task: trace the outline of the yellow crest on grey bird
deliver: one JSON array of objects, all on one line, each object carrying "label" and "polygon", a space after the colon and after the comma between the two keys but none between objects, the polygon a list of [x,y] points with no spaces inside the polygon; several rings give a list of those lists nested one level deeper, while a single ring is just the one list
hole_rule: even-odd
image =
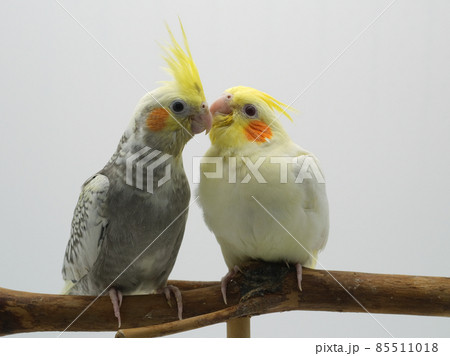
[{"label": "yellow crest on grey bird", "polygon": [[162,47],[167,56],[163,56],[169,68],[165,68],[173,77],[175,81],[167,81],[163,82],[166,86],[171,87],[175,86],[178,91],[189,96],[200,96],[201,101],[206,101],[203,88],[197,68],[191,54],[186,34],[180,19],[180,25],[183,36],[184,50],[176,40],[168,25],[166,23],[166,27],[169,33],[172,42]]}]

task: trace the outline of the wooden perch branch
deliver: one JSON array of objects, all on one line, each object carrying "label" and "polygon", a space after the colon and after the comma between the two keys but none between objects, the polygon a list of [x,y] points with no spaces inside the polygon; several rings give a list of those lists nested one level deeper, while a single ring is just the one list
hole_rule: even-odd
[{"label": "wooden perch branch", "polygon": [[[401,314],[439,316],[450,317],[450,278],[371,274],[367,273],[331,271],[304,269],[302,286],[303,292],[298,291],[295,271],[279,264],[259,263],[251,263],[228,285],[228,306],[223,303],[219,282],[201,282],[171,281],[170,283],[179,287],[183,294],[184,320],[177,320],[176,304],[169,306],[163,295],[125,296],[122,305],[122,328],[132,330],[121,330],[117,336],[161,336],[222,322],[239,317],[294,310],[305,310],[351,312],[365,312],[361,305],[372,313]],[[16,291],[0,288],[0,335],[39,331],[64,331],[95,298],[91,296],[73,296],[40,294]],[[117,321],[113,314],[109,296],[100,298],[68,328],[68,331],[117,331]]]}]

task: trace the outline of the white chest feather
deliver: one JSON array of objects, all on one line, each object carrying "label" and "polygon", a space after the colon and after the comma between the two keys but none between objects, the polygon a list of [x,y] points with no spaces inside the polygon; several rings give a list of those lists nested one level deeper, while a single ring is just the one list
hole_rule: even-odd
[{"label": "white chest feather", "polygon": [[324,182],[312,172],[308,178],[299,177],[305,157],[311,157],[317,165],[314,157],[302,151],[299,161],[285,166],[271,161],[269,156],[258,165],[254,165],[260,157],[251,157],[250,162],[240,157],[223,160],[223,174],[219,177],[208,178],[205,173],[211,172],[211,165],[202,165],[201,182],[199,189],[200,203],[203,208],[206,223],[214,233],[221,247],[226,263],[230,268],[250,259],[257,259],[276,262],[285,261],[309,266],[313,265],[318,251],[324,247],[328,234],[328,206]]}]

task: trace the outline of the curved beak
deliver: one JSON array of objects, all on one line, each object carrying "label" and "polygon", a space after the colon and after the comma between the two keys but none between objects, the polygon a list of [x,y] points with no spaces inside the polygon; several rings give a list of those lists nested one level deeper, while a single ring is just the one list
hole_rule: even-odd
[{"label": "curved beak", "polygon": [[231,94],[225,93],[223,95],[212,104],[210,109],[211,113],[213,116],[217,113],[221,114],[228,115],[232,113],[232,109],[230,104],[233,97]]},{"label": "curved beak", "polygon": [[191,125],[191,129],[194,135],[205,131],[207,135],[208,134],[211,128],[212,124],[212,117],[210,111],[206,102],[203,102],[201,111],[192,118]]}]

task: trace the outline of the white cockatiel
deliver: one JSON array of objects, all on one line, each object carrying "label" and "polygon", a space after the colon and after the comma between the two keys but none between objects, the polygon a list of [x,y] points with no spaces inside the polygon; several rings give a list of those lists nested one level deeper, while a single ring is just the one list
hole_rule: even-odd
[{"label": "white cockatiel", "polygon": [[222,291],[226,303],[226,287],[228,282],[235,274],[241,264],[250,260],[260,260],[270,262],[284,262],[295,264],[297,268],[298,284],[301,290],[302,266],[314,267],[319,250],[324,248],[327,241],[329,227],[328,204],[323,176],[317,159],[309,152],[292,142],[276,116],[278,112],[290,117],[285,111],[288,107],[267,94],[249,87],[234,87],[226,91],[211,107],[213,122],[210,137],[212,145],[205,155],[201,165],[201,177],[199,189],[199,201],[203,209],[205,221],[216,237],[220,245],[226,263],[230,271],[222,280]]}]

